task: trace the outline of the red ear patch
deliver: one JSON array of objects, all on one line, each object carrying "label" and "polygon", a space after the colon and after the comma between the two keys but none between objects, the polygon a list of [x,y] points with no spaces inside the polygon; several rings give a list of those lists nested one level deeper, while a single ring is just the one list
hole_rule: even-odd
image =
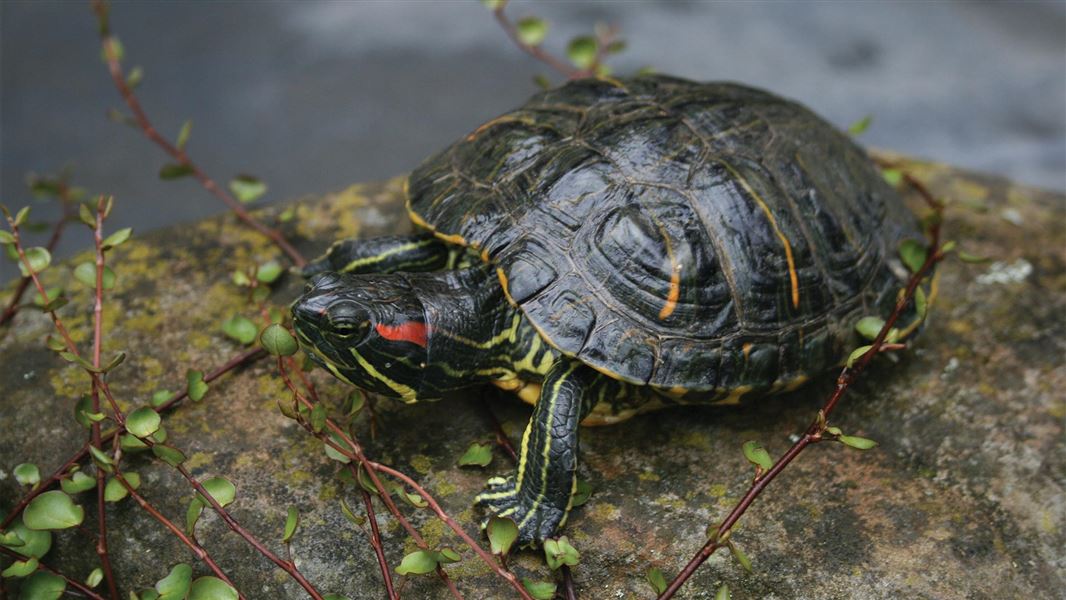
[{"label": "red ear patch", "polygon": [[400,341],[413,343],[425,348],[427,345],[427,326],[423,323],[415,321],[410,321],[397,325],[390,325],[376,324],[375,328],[378,334],[384,338],[393,341]]}]

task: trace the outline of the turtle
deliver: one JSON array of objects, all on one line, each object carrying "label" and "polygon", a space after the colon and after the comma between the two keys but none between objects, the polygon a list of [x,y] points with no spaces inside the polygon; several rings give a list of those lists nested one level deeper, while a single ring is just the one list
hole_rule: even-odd
[{"label": "turtle", "polygon": [[699,83],[662,74],[625,78],[594,77],[574,80],[537,94],[519,108],[488,121],[422,163],[407,177],[403,192],[415,234],[339,241],[303,270],[309,284],[291,308],[296,337],[312,360],[340,379],[366,391],[409,401],[437,399],[474,385],[493,384],[534,405],[513,476],[492,478],[476,500],[488,513],[515,520],[521,545],[533,546],[556,534],[566,521],[577,484],[579,425],[609,425],[653,409],[690,404],[725,404],[791,390],[836,364],[855,346],[853,327],[862,315],[883,314],[893,306],[904,277],[894,252],[902,238],[919,237],[916,219],[863,150],[846,135],[803,106],[769,92],[735,83]]}]

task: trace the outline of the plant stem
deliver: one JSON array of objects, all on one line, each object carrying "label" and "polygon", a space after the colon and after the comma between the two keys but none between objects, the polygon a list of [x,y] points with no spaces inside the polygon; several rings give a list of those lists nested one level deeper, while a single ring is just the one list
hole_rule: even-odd
[{"label": "plant stem", "polygon": [[113,82],[132,114],[135,121],[145,136],[158,146],[180,165],[188,168],[203,188],[223,202],[237,218],[253,229],[269,239],[288,256],[297,268],[304,266],[307,262],[300,252],[296,250],[280,231],[267,226],[259,221],[248,212],[239,201],[221,187],[190,159],[184,149],[177,147],[161,135],[151,122],[133,91],[128,84],[114,45],[115,41],[107,26],[107,9],[101,0],[93,0],[92,7],[101,25],[100,30],[101,44]]}]

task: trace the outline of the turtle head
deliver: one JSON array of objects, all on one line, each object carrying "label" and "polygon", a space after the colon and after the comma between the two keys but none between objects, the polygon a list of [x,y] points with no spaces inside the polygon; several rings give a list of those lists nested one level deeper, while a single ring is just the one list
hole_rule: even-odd
[{"label": "turtle head", "polygon": [[304,294],[292,304],[292,316],[298,339],[313,361],[343,380],[365,390],[410,401],[418,394],[428,356],[428,331],[423,304],[404,277],[395,275],[356,275],[327,272],[316,275],[308,284]]}]

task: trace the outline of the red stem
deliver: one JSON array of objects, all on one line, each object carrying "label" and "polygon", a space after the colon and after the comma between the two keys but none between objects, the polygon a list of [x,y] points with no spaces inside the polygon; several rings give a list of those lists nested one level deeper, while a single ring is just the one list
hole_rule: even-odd
[{"label": "red stem", "polygon": [[[218,578],[224,581],[236,590],[236,586],[233,582],[222,570],[209,554],[207,550],[187,535],[176,525],[165,516],[134,489],[120,472],[116,469],[115,476],[141,508],[154,518],[170,531],[189,548],[197,559],[205,563]],[[239,599],[244,600],[244,596],[238,591]]]},{"label": "red stem", "polygon": [[[379,496],[408,532],[420,548],[429,549],[421,536],[401,515],[393,502],[389,493],[378,477],[379,472],[401,480],[423,498],[436,516],[458,535],[478,556],[515,589],[523,600],[534,600],[513,574],[502,567],[443,510],[432,496],[414,480],[401,472],[366,457],[360,444],[331,419],[326,419],[326,427],[345,443],[349,448],[344,448],[336,443],[324,432],[314,432],[307,423],[300,423],[311,433],[338,452],[364,466],[366,473],[378,491]],[[279,371],[284,381],[297,400],[309,408],[313,408],[313,404],[300,393],[285,370],[283,360],[279,356],[278,363]],[[450,591],[459,598],[458,591],[442,569],[438,566],[437,573],[448,585]]]},{"label": "red stem", "polygon": [[[78,451],[73,454],[45,480],[22,498],[0,523],[0,529],[6,529],[29,503],[36,497],[49,489],[63,478],[68,472],[70,467],[82,461],[88,454],[89,443],[85,443]],[[267,355],[261,348],[255,348],[237,355],[205,376],[204,381],[209,383],[228,372],[247,363],[252,362]],[[163,412],[175,406],[186,398],[188,393],[187,389],[159,407],[157,412]],[[121,426],[102,435],[102,443],[110,442],[115,436],[125,433],[125,428]]]},{"label": "red stem", "polygon": [[[38,568],[49,572],[62,578],[71,586],[75,588],[88,597],[94,600],[105,600],[105,598],[79,582],[48,566],[38,561]],[[5,547],[0,546],[0,553],[16,560],[26,560],[26,557],[11,550]]]},{"label": "red stem", "polygon": [[[19,302],[33,280],[29,276],[21,278],[5,310],[0,315],[0,328],[7,327],[20,309]],[[49,252],[53,252],[73,214],[68,203],[64,202],[64,209],[63,214],[54,226],[50,238],[45,247]],[[67,188],[63,185],[60,192],[63,199]]]},{"label": "red stem", "polygon": [[375,552],[382,575],[387,594],[390,600],[398,600],[398,596],[394,588],[390,569],[386,558],[384,554],[382,540],[376,520],[376,516],[372,504],[372,498],[367,490],[361,490],[362,496],[371,530],[371,537],[370,542]]},{"label": "red stem", "polygon": [[[114,47],[114,41],[106,27],[101,27],[101,44],[107,60],[108,68],[115,86],[132,113],[135,120],[145,136],[168,154],[179,164],[189,168],[202,187],[222,201],[235,215],[241,221],[270,240],[289,257],[296,267],[303,267],[307,262],[300,252],[293,247],[280,231],[267,226],[256,219],[230,194],[223,189],[198,166],[190,160],[186,152],[172,144],[159,133],[148,118],[139,101],[128,84]],[[100,0],[93,0],[92,5],[101,24],[106,23],[106,9]]]},{"label": "red stem", "polygon": [[525,43],[519,38],[516,28],[504,12],[505,4],[501,4],[493,13],[497,22],[516,46],[534,58],[547,65],[569,79],[574,79],[587,76],[592,73],[571,67],[563,61],[539,46],[532,46]]}]

